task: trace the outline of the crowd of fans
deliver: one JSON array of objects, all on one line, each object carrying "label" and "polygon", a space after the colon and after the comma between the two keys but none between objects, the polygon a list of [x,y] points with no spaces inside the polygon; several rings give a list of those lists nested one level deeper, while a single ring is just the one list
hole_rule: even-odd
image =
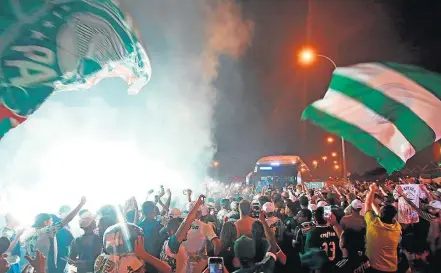
[{"label": "crowd of fans", "polygon": [[[22,230],[17,230],[18,222],[12,214],[5,215],[6,224],[0,231],[0,253],[0,273],[34,272],[39,273],[57,273],[74,271],[78,273],[113,273],[164,272],[193,273],[210,272],[208,265],[209,257],[223,257],[223,272],[349,272],[353,273],[374,272],[422,272],[441,273],[441,201],[441,191],[435,183],[419,184],[418,179],[410,182],[386,182],[381,184],[361,182],[327,185],[320,189],[308,189],[306,184],[285,186],[282,190],[263,188],[260,192],[240,186],[231,188],[227,195],[207,193],[192,201],[192,190],[184,191],[187,204],[183,209],[172,205],[172,192],[161,187],[155,201],[144,201],[140,207],[134,197],[120,207],[109,205],[103,207],[96,213],[85,209],[86,199],[82,198],[78,206],[71,210],[64,206],[57,215],[42,213],[36,216],[34,224],[25,237]],[[83,234],[76,238],[71,234],[69,224],[78,216]]]}]

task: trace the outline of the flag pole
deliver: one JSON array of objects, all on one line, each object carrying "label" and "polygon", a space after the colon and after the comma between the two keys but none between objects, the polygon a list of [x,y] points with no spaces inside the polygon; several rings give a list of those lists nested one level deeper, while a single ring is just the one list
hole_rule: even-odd
[{"label": "flag pole", "polygon": [[[345,141],[343,137],[341,137],[341,142],[342,160],[342,170],[343,174],[342,176],[345,181],[346,181],[347,176],[346,161],[345,145]],[[337,69],[337,66],[335,62],[329,57],[321,54],[317,54],[316,56],[324,58],[328,60],[334,67],[334,69]]]}]

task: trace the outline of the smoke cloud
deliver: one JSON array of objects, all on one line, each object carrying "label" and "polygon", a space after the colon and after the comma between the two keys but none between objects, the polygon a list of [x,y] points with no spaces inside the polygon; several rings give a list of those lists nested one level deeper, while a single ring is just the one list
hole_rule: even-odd
[{"label": "smoke cloud", "polygon": [[220,56],[224,55],[238,59],[251,43],[253,24],[242,18],[240,8],[231,0],[185,0],[173,1],[151,0],[127,0],[122,3],[125,9],[130,12],[152,59],[153,72],[151,81],[138,96],[127,96],[127,86],[120,79],[108,79],[86,92],[71,92],[61,93],[51,98],[23,125],[9,133],[0,143],[0,206],[3,213],[9,211],[15,213],[26,224],[30,224],[36,214],[42,212],[55,213],[58,207],[66,204],[74,207],[83,195],[88,197],[87,208],[95,209],[104,204],[119,203],[134,195],[141,201],[145,200],[148,189],[157,189],[160,184],[172,189],[175,198],[182,197],[182,190],[188,187],[202,191],[201,184],[216,149],[213,137],[213,111],[216,101],[216,90],[213,83],[217,76]]}]

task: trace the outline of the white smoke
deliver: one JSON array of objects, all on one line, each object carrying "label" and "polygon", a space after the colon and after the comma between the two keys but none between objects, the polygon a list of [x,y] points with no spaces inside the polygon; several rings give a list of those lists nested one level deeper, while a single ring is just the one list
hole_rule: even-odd
[{"label": "white smoke", "polygon": [[212,137],[213,123],[213,111],[216,100],[216,91],[212,82],[217,76],[220,55],[239,58],[250,43],[253,24],[242,19],[239,7],[231,0],[184,0],[174,1],[152,0],[126,0],[124,8],[130,11],[152,59],[153,73],[151,82],[138,96],[127,97],[125,84],[116,79],[105,80],[91,90],[79,93],[63,93],[51,98],[25,123],[5,136],[0,143],[0,203],[2,212],[12,211],[28,225],[36,214],[42,212],[55,213],[61,205],[75,206],[83,194],[88,197],[87,208],[95,209],[104,204],[119,203],[134,195],[141,201],[145,199],[148,189],[157,189],[160,184],[172,189],[174,196],[179,196],[185,188],[201,189],[201,183],[216,147]]}]

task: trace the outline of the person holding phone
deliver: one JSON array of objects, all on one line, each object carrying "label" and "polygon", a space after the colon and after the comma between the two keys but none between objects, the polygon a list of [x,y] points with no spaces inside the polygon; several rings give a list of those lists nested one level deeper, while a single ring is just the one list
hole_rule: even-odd
[{"label": "person holding phone", "polygon": [[206,266],[208,261],[207,252],[207,242],[211,241],[214,247],[214,255],[218,255],[220,248],[220,241],[218,237],[214,231],[212,226],[201,221],[200,219],[202,215],[202,201],[204,198],[203,194],[196,202],[190,202],[187,207],[187,211],[194,211],[194,208],[198,207],[197,208],[194,219],[191,223],[185,223],[190,226],[187,233],[187,240],[182,243],[187,251],[188,258],[188,273],[201,273]]}]

